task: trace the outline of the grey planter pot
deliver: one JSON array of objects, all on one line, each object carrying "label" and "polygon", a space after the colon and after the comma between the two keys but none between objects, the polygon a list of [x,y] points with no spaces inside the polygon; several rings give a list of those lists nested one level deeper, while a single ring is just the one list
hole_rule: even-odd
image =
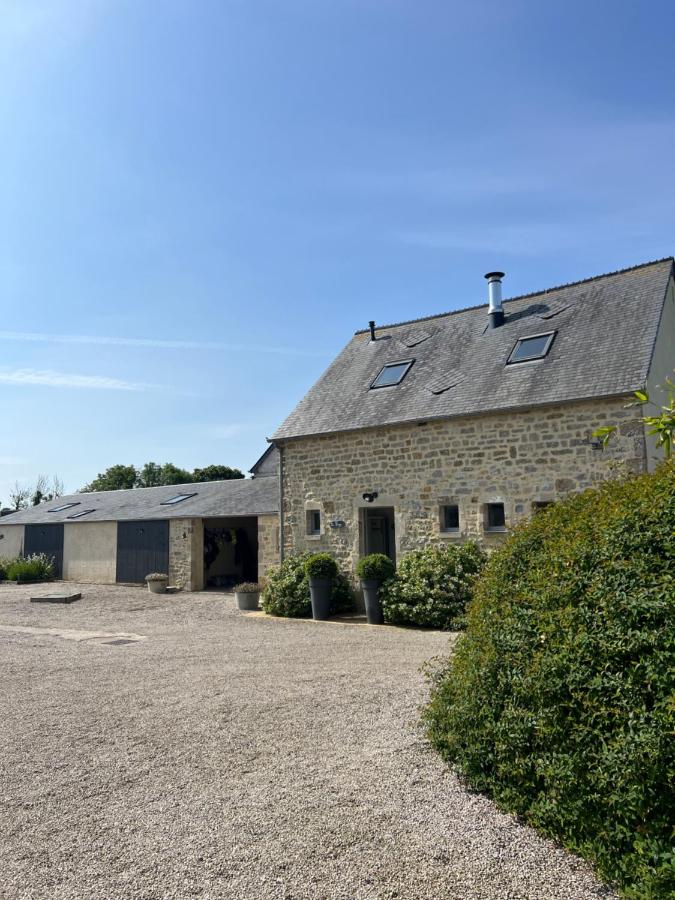
[{"label": "grey planter pot", "polygon": [[333,583],[332,579],[309,578],[309,583],[311,599],[312,613],[313,619],[318,620],[325,620],[329,618]]},{"label": "grey planter pot", "polygon": [[259,592],[237,592],[235,594],[237,608],[242,611],[255,611],[259,609]]},{"label": "grey planter pot", "polygon": [[157,594],[161,594],[165,593],[168,583],[168,578],[167,580],[157,581],[148,581],[147,584],[149,592]]},{"label": "grey planter pot", "polygon": [[383,611],[379,596],[379,589],[381,582],[377,579],[360,580],[364,598],[367,620],[368,624],[376,625],[380,625],[384,623]]}]

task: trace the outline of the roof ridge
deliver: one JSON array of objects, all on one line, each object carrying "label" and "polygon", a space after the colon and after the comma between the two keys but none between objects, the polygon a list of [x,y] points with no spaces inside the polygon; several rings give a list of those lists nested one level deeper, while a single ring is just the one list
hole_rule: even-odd
[{"label": "roof ridge", "polygon": [[42,501],[45,502],[54,502],[58,499],[80,496],[121,493],[134,492],[164,488],[182,488],[193,487],[196,485],[206,485],[237,481],[249,481],[253,479],[243,478],[217,479],[211,481],[201,482],[189,482],[177,484],[159,485],[105,490],[99,489],[91,491],[81,491],[70,494],[65,494],[51,501]]},{"label": "roof ridge", "polygon": [[[601,279],[623,274],[643,268],[669,262],[673,265],[675,264],[675,257],[668,256],[663,258],[649,261],[609,272],[561,284],[541,290],[530,292],[503,299],[504,303],[525,299],[529,297],[542,296],[566,288],[586,283],[590,283]],[[487,302],[475,305],[403,321],[376,326],[376,330],[393,328],[433,320],[487,307]],[[368,328],[355,331],[354,336],[370,332]]]}]

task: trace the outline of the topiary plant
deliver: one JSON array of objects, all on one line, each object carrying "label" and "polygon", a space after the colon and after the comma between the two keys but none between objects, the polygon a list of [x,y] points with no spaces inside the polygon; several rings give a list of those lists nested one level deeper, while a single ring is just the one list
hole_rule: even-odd
[{"label": "topiary plant", "polygon": [[484,551],[474,542],[460,545],[432,546],[408,553],[399,563],[395,576],[381,586],[380,593],[385,622],[393,624],[426,626],[450,630],[463,627],[465,608],[471,597],[476,579],[485,564],[486,556]]},{"label": "topiary plant", "polygon": [[386,554],[374,553],[362,557],[358,562],[356,568],[356,574],[363,580],[374,580],[383,582],[392,577],[396,571],[396,567],[393,561]]},{"label": "topiary plant", "polygon": [[[305,568],[305,563],[310,554],[289,555],[280,565],[269,570],[266,576],[266,582],[261,598],[261,605],[265,612],[271,615],[291,617],[311,617],[311,602],[308,577]],[[339,571],[333,580],[331,610],[331,614],[351,611],[354,607],[354,597],[350,584],[344,575]]]},{"label": "topiary plant", "polygon": [[425,720],[433,743],[475,789],[486,791],[501,805],[593,861],[606,878],[620,882],[627,896],[652,900],[675,896],[675,857],[672,851],[675,769],[675,567],[675,467],[665,462],[654,474],[609,483],[556,504],[517,529],[504,546],[492,555],[468,612],[468,630],[456,646],[455,654],[434,682]]},{"label": "topiary plant", "polygon": [[323,552],[309,555],[305,560],[304,565],[306,575],[312,579],[322,579],[331,580],[338,574],[338,567],[336,562],[330,554]]}]

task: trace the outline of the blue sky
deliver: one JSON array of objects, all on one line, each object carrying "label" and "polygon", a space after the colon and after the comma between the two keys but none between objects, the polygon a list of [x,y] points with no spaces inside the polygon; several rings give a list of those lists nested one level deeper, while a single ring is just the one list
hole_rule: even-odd
[{"label": "blue sky", "polygon": [[0,309],[0,500],[7,501],[10,484],[57,472],[72,491],[113,463],[171,462],[190,468],[216,462],[248,468],[264,448],[266,439],[357,328],[373,318],[382,324],[483,302],[486,270],[504,269],[506,297],[671,254],[675,249],[675,79],[672,49],[675,7],[668,2],[475,2],[386,0],[0,0]]}]

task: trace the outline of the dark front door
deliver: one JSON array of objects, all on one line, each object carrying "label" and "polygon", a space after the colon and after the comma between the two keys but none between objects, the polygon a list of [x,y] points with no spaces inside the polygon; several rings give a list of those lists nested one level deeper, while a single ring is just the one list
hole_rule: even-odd
[{"label": "dark front door", "polygon": [[152,520],[148,521],[118,522],[117,531],[117,549],[116,578],[117,582],[142,583],[148,574],[155,572],[168,574],[169,558],[169,520]]},{"label": "dark front door", "polygon": [[393,508],[377,508],[373,509],[364,509],[365,534],[364,547],[366,554],[379,553],[389,556],[395,562],[395,536],[394,513]]},{"label": "dark front door", "polygon": [[61,578],[63,571],[63,560],[64,526],[62,522],[53,524],[31,525],[25,525],[24,542],[24,555],[29,556],[42,553],[53,559],[54,573],[55,578]]}]

